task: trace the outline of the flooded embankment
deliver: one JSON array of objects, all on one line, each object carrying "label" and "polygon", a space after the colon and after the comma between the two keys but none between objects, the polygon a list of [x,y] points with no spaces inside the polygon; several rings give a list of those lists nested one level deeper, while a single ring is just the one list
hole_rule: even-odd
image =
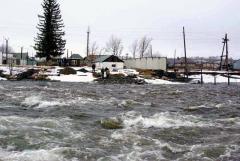
[{"label": "flooded embankment", "polygon": [[236,84],[229,86],[225,84],[220,84],[216,86],[208,84],[202,86],[198,85],[108,85],[50,82],[0,82],[0,161],[89,161],[93,160],[106,161],[135,161],[146,160],[150,161],[161,160],[177,160],[181,161],[190,160],[240,160],[240,86]]}]

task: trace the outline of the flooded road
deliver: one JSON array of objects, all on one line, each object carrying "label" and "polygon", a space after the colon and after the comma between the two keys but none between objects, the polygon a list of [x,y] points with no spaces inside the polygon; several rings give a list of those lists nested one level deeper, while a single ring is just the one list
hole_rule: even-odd
[{"label": "flooded road", "polygon": [[[96,161],[137,161],[176,160],[180,161],[191,160],[197,161],[204,160],[240,160],[240,86],[236,85],[228,86],[224,84],[215,86],[211,85],[149,85],[140,86],[134,85],[109,85],[66,83],[32,82],[0,82],[0,161]],[[105,128],[102,124],[106,120],[116,120],[120,123],[120,128],[112,129]]]}]

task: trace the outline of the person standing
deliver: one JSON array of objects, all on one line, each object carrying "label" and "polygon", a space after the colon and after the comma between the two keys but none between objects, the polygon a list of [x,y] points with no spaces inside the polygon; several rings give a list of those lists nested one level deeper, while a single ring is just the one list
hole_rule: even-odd
[{"label": "person standing", "polygon": [[92,64],[92,72],[95,73],[96,65],[94,64]]},{"label": "person standing", "polygon": [[103,67],[101,70],[101,75],[103,80],[104,79],[104,75],[105,71]]},{"label": "person standing", "polygon": [[105,69],[106,75],[107,80],[110,76],[110,71],[107,67]]}]

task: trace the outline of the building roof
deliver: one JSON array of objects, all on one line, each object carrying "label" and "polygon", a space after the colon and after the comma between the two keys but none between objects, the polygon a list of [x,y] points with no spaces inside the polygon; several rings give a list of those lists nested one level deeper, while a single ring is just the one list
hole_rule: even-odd
[{"label": "building roof", "polygon": [[125,62],[118,57],[119,56],[109,55],[101,55],[97,56],[97,57],[95,61],[96,62]]},{"label": "building roof", "polygon": [[83,58],[78,54],[72,54],[70,57],[70,59],[77,59],[82,60]]},{"label": "building roof", "polygon": [[240,62],[240,58],[239,60],[236,60],[232,63],[239,63]]}]

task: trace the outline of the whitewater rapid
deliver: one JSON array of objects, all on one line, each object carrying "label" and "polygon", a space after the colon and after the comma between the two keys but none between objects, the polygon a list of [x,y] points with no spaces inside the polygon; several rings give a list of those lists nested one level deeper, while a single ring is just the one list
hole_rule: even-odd
[{"label": "whitewater rapid", "polygon": [[[227,86],[223,84],[218,86],[208,85],[146,85],[142,86],[132,85],[103,85],[93,84],[34,82],[0,82],[0,161],[87,161],[91,160],[106,161],[132,161],[147,160],[151,161],[160,160],[176,160],[180,161],[191,160],[240,160],[240,85]],[[105,120],[109,120],[119,123],[119,128],[114,129],[109,129],[101,125]]]}]

